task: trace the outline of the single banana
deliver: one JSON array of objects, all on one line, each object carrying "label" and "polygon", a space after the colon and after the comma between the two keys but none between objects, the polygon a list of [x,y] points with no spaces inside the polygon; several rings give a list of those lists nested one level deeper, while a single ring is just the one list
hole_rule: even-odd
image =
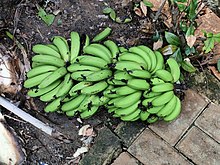
[{"label": "single banana", "polygon": [[110,108],[115,107],[117,107],[113,104],[116,104],[114,103],[118,101],[123,98],[124,98],[124,96],[120,96],[115,98],[110,99],[108,103],[107,102],[107,107],[109,108],[112,107]]},{"label": "single banana", "polygon": [[78,108],[81,110],[79,111],[83,111],[90,108],[92,105],[92,100],[94,100],[95,96],[96,95],[86,95],[85,99],[82,101]]},{"label": "single banana", "polygon": [[73,81],[71,80],[70,73],[69,73],[67,74],[66,74],[63,81],[63,85],[59,90],[56,95],[56,97],[59,97],[64,96],[69,93],[69,92],[73,85]]},{"label": "single banana", "polygon": [[156,72],[158,70],[164,69],[164,59],[162,54],[158,51],[154,51],[154,53],[156,57],[156,61],[157,61],[155,69],[152,71],[152,74]]},{"label": "single banana", "polygon": [[83,48],[83,49],[89,45],[90,45],[90,39],[88,35],[85,35],[85,42]]},{"label": "single banana", "polygon": [[117,94],[116,93],[115,89],[109,89],[104,91],[103,90],[103,95],[109,98],[116,98],[122,96]]},{"label": "single banana", "polygon": [[150,84],[154,86],[155,85],[157,85],[165,83],[164,80],[163,80],[159,78],[155,77],[150,79]]},{"label": "single banana", "polygon": [[172,83],[164,83],[162,84],[156,85],[151,88],[152,92],[163,92],[170,91],[174,89],[174,87]]},{"label": "single banana", "polygon": [[129,50],[129,52],[135,53],[142,57],[144,60],[144,62],[147,66],[147,68],[145,69],[150,70],[151,68],[151,64],[152,66],[151,61],[151,60],[149,56],[145,51],[138,47],[131,47]]},{"label": "single banana", "polygon": [[108,85],[105,81],[101,81],[99,82],[98,82],[90,86],[83,88],[81,91],[82,94],[96,94],[104,90],[108,87]]},{"label": "single banana", "polygon": [[79,92],[80,94],[80,91],[84,88],[92,85],[94,83],[90,82],[80,82],[76,84],[70,89],[69,94],[70,96],[74,96],[78,94]]},{"label": "single banana", "polygon": [[171,100],[174,95],[174,92],[173,91],[169,91],[167,92],[166,92],[161,95],[157,97],[153,100],[152,101],[152,105],[154,106],[158,106],[163,105],[170,101],[170,98]]},{"label": "single banana", "polygon": [[134,112],[126,116],[123,116],[119,118],[123,121],[135,121],[138,116],[140,115],[141,111],[138,107]]},{"label": "single banana", "polygon": [[174,109],[176,105],[177,101],[177,99],[175,95],[174,95],[171,100],[167,103],[165,105],[157,114],[157,116],[162,117],[168,116]]},{"label": "single banana", "polygon": [[65,62],[61,59],[57,57],[48,55],[35,55],[32,59],[33,62],[36,62],[41,63],[46,65],[46,64],[55,66],[60,67],[65,66]]},{"label": "single banana", "polygon": [[138,91],[129,95],[125,96],[119,100],[117,101],[115,101],[114,105],[117,107],[124,108],[128,107],[132,105],[138,101],[139,100],[140,100],[142,93],[143,92]]},{"label": "single banana", "polygon": [[123,81],[126,80],[128,80],[134,78],[127,73],[129,72],[124,71],[120,71],[116,73],[115,73],[113,77],[114,77],[114,79]]},{"label": "single banana", "polygon": [[162,106],[154,106],[150,108],[147,108],[147,112],[151,114],[156,114],[164,108],[164,105],[160,105]]},{"label": "single banana", "polygon": [[158,116],[152,115],[154,116],[150,116],[147,120],[148,123],[150,124],[154,123],[159,120]]},{"label": "single banana", "polygon": [[119,61],[130,61],[140,63],[143,65],[144,65],[145,68],[148,68],[147,64],[145,63],[143,58],[137,54],[129,52],[125,52],[121,54],[120,55],[118,58]]},{"label": "single banana", "polygon": [[137,91],[137,90],[134,89],[128,86],[121,86],[123,87],[118,87],[114,89],[116,94],[123,96],[124,95],[128,95],[133,93]]},{"label": "single banana", "polygon": [[129,51],[127,50],[129,49],[124,48],[126,47],[121,46],[119,47],[117,48],[119,48],[119,52],[122,53]]},{"label": "single banana", "polygon": [[57,66],[45,65],[41,65],[43,66],[38,66],[34,68],[27,72],[27,77],[29,78],[34,77],[41,74],[48,72],[54,71],[59,68],[55,67]]},{"label": "single banana", "polygon": [[52,90],[51,91],[40,96],[40,100],[44,102],[48,102],[54,100],[55,98],[56,93],[57,93],[62,86],[63,84],[63,82],[62,82]]},{"label": "single banana", "polygon": [[86,81],[86,77],[96,72],[93,71],[76,71],[72,73],[71,76],[72,79],[78,81]]},{"label": "single banana", "polygon": [[156,97],[147,98],[142,101],[142,105],[146,107],[148,109],[152,107],[152,101],[159,96],[154,96]]},{"label": "single banana", "polygon": [[173,77],[173,82],[175,82],[179,80],[180,76],[180,68],[178,64],[174,58],[169,58],[167,61],[168,67],[169,65],[170,72]]},{"label": "single banana", "polygon": [[126,85],[126,82],[120,80],[112,79],[114,78],[111,78],[107,79],[107,82],[108,84],[117,86]]},{"label": "single banana", "polygon": [[141,101],[139,99],[137,102],[130,106],[125,108],[120,108],[116,110],[115,109],[115,114],[116,114],[121,117],[121,116],[125,116],[129,115],[137,110],[138,106],[139,105]]},{"label": "single banana", "polygon": [[150,79],[151,77],[151,73],[146,70],[132,70],[128,72],[128,74],[134,77],[144,79]]},{"label": "single banana", "polygon": [[111,33],[112,29],[108,27],[106,28],[101,32],[94,37],[92,41],[93,42],[98,42],[105,39],[110,33]]},{"label": "single banana", "polygon": [[65,114],[69,117],[74,117],[78,111],[78,108],[74,109],[71,110],[66,112]]},{"label": "single banana", "polygon": [[86,119],[90,117],[96,113],[99,109],[99,107],[97,106],[92,106],[91,108],[86,110],[81,113],[80,114],[81,119]]},{"label": "single banana", "polygon": [[155,77],[156,76],[161,79],[165,81],[166,82],[173,82],[173,76],[172,75],[169,71],[162,69],[161,70],[157,70],[155,73]]},{"label": "single banana", "polygon": [[166,117],[165,116],[163,120],[168,122],[176,119],[179,115],[181,111],[181,102],[179,98],[177,96],[176,98],[177,100],[176,105],[172,112],[167,116]]},{"label": "single banana", "polygon": [[108,108],[108,113],[112,113],[116,111],[116,110],[120,108],[114,107],[111,108]]},{"label": "single banana", "polygon": [[105,96],[100,96],[102,97],[97,96],[96,95],[92,101],[91,99],[92,105],[99,106],[105,105],[105,104],[111,99]]},{"label": "single banana", "polygon": [[33,52],[39,54],[43,54],[53,56],[59,58],[61,58],[60,54],[55,50],[49,46],[47,45],[39,44],[37,44],[32,47]]},{"label": "single banana", "polygon": [[71,65],[67,67],[67,69],[69,72],[82,71],[99,71],[100,69],[100,68],[92,66],[77,64],[78,63],[75,63],[71,64]]},{"label": "single banana", "polygon": [[65,76],[66,72],[67,74],[67,71],[65,67],[60,67],[62,68],[59,68],[47,77],[40,83],[38,87],[40,88],[44,88],[51,84],[62,77]]},{"label": "single banana", "polygon": [[104,42],[104,44],[111,52],[112,57],[111,55],[111,57],[114,59],[112,60],[116,59],[119,53],[119,49],[116,43],[110,40],[108,40]]},{"label": "single banana", "polygon": [[59,53],[60,53],[59,50],[55,45],[51,44],[47,44],[47,46],[51,48]]},{"label": "single banana", "polygon": [[46,72],[48,73],[44,73],[31,78],[27,78],[29,79],[25,80],[24,85],[25,88],[31,88],[38,85],[45,79],[50,75],[54,73],[52,72]]},{"label": "single banana", "polygon": [[112,77],[112,71],[108,69],[102,69],[104,70],[100,70],[93,73],[87,76],[86,77],[86,81],[94,82],[95,81],[99,81],[109,78],[111,75]]},{"label": "single banana", "polygon": [[146,111],[141,111],[139,115],[141,120],[144,121],[146,121],[150,115],[150,113]]},{"label": "single banana", "polygon": [[58,110],[60,106],[61,102],[61,98],[61,97],[54,100],[50,103],[48,104],[47,105],[44,109],[45,112],[54,112]]},{"label": "single banana", "polygon": [[157,64],[157,61],[155,53],[148,47],[143,45],[139,45],[141,46],[137,46],[147,53],[150,58],[151,63],[151,67],[149,71],[151,71],[152,72],[155,68]]},{"label": "single banana", "polygon": [[115,66],[114,68],[118,70],[125,71],[134,70],[136,69],[143,70],[147,68],[143,67],[145,66],[136,62],[130,61],[118,61],[115,65]]},{"label": "single banana", "polygon": [[58,48],[61,56],[64,61],[67,62],[69,61],[70,57],[69,47],[66,39],[60,36],[54,36],[52,39],[53,44]]},{"label": "single banana", "polygon": [[29,95],[27,96],[33,97],[37,97],[49,92],[59,85],[61,82],[61,80],[58,80],[56,81],[50,85],[44,88],[39,88],[41,89],[37,88],[36,88],[29,90],[27,94]]},{"label": "single banana", "polygon": [[149,90],[150,89],[150,85],[146,80],[140,79],[131,79],[127,81],[127,85],[132,88],[136,90]]},{"label": "single banana", "polygon": [[150,98],[161,95],[163,93],[159,92],[146,91],[143,93],[143,97],[146,98]]},{"label": "single banana", "polygon": [[80,64],[85,65],[98,67],[103,69],[108,68],[108,63],[104,60],[102,58],[86,55],[81,55],[83,56],[78,56],[75,61]]},{"label": "single banana", "polygon": [[73,31],[73,33],[72,31],[70,35],[71,37],[71,41],[70,56],[70,62],[73,63],[74,63],[76,58],[79,54],[80,50],[80,38],[79,33]]},{"label": "single banana", "polygon": [[107,62],[107,63],[111,63],[112,60],[111,53],[104,45],[98,44],[90,44],[90,45],[84,48],[83,51],[85,54],[89,54],[94,56],[97,57],[101,58]]},{"label": "single banana", "polygon": [[83,101],[86,97],[86,95],[81,94],[71,100],[67,102],[64,103],[61,108],[62,111],[65,112],[78,108]]},{"label": "single banana", "polygon": [[46,65],[44,63],[34,62],[33,61],[31,67],[34,68],[35,68],[39,66]]}]

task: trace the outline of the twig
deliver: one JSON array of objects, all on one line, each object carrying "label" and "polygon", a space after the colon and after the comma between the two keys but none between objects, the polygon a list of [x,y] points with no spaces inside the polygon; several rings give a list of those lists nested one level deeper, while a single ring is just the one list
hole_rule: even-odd
[{"label": "twig", "polygon": [[163,1],[160,7],[156,13],[155,18],[154,16],[153,22],[156,22],[159,17],[164,6],[166,2],[166,0],[163,0]]}]

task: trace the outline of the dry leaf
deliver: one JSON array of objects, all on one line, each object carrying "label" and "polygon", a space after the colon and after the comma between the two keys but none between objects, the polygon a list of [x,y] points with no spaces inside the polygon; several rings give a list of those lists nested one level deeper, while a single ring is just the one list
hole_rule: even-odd
[{"label": "dry leaf", "polygon": [[82,136],[86,136],[86,133],[87,129],[91,127],[90,125],[86,125],[82,126],[78,132],[78,135]]},{"label": "dry leaf", "polygon": [[73,158],[74,156],[75,158],[86,152],[88,152],[89,148],[88,150],[88,147],[81,147],[77,149],[77,151],[73,154]]},{"label": "dry leaf", "polygon": [[185,37],[187,42],[187,45],[191,48],[192,48],[196,40],[196,37],[194,35],[190,35]]},{"label": "dry leaf", "polygon": [[220,81],[220,72],[215,68],[217,67],[211,66],[207,67],[210,69],[216,78]]},{"label": "dry leaf", "polygon": [[163,44],[163,40],[161,40],[159,39],[158,41],[153,43],[153,50],[157,50],[161,48]]},{"label": "dry leaf", "polygon": [[148,15],[147,14],[147,7],[142,1],[140,3],[140,7],[144,16]]},{"label": "dry leaf", "polygon": [[135,14],[141,17],[143,16],[143,14],[140,8],[134,8],[134,10]]},{"label": "dry leaf", "polygon": [[209,64],[213,64],[211,65],[216,64],[217,64],[217,62],[220,58],[220,54],[213,56],[212,59],[207,63]]}]

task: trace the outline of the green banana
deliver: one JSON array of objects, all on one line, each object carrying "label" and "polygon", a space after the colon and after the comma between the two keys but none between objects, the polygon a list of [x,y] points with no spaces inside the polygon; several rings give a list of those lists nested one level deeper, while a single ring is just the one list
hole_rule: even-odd
[{"label": "green banana", "polygon": [[61,98],[58,98],[54,100],[45,107],[44,110],[46,112],[54,112],[58,110],[60,106],[61,100]]},{"label": "green banana", "polygon": [[136,92],[131,94],[123,97],[119,100],[115,101],[114,104],[115,106],[121,108],[125,108],[130,106],[137,102],[139,100],[140,100],[142,92],[138,91]]},{"label": "green banana", "polygon": [[90,82],[99,81],[109,78],[111,75],[112,77],[112,71],[108,69],[102,69],[104,70],[100,70],[93,73],[87,76],[86,77],[86,81],[92,81]]},{"label": "green banana", "polygon": [[127,73],[134,77],[145,79],[150,79],[151,77],[151,73],[146,70],[132,70]]},{"label": "green banana", "polygon": [[126,71],[118,71],[120,72],[116,72],[113,77],[115,78],[113,79],[119,80],[123,80],[121,81],[132,79],[133,77],[129,75]]},{"label": "green banana", "polygon": [[56,94],[62,86],[63,85],[62,81],[61,83],[49,92],[44,94],[40,96],[40,100],[44,102],[48,102],[55,99],[55,96]]},{"label": "green banana", "polygon": [[152,101],[159,96],[154,96],[156,97],[147,98],[142,101],[142,105],[146,107],[147,109],[152,107]]},{"label": "green banana", "polygon": [[123,96],[124,95],[128,95],[133,93],[137,91],[137,90],[134,89],[129,87],[130,86],[124,86],[120,87],[114,88],[116,94]]},{"label": "green banana", "polygon": [[93,42],[98,42],[105,39],[110,33],[111,33],[112,29],[108,27],[106,28],[101,32],[94,37],[92,41]]},{"label": "green banana", "polygon": [[119,86],[122,85],[126,85],[126,82],[120,80],[112,79],[114,78],[109,78],[108,80],[107,78],[107,83],[111,85]]},{"label": "green banana", "polygon": [[41,44],[37,44],[32,47],[33,52],[39,54],[43,54],[53,56],[59,58],[61,58],[60,54],[55,50],[49,46]]},{"label": "green banana", "polygon": [[175,108],[173,110],[168,116],[164,117],[164,119],[163,120],[168,122],[173,120],[177,118],[179,115],[181,111],[181,102],[179,98],[177,96],[176,98],[177,100]]},{"label": "green banana", "polygon": [[174,92],[173,91],[169,91],[164,93],[163,94],[157,97],[153,100],[152,101],[152,105],[154,106],[158,106],[163,105],[170,101],[170,98],[171,100],[173,96],[174,98]]},{"label": "green banana", "polygon": [[128,115],[120,117],[121,120],[124,121],[135,121],[135,120],[139,115],[141,112],[142,111],[138,108],[137,107],[136,111],[135,111],[132,113]]},{"label": "green banana", "polygon": [[112,57],[111,55],[111,57],[114,59],[112,60],[116,59],[119,53],[119,49],[116,43],[110,40],[108,40],[104,42],[104,44],[111,52]]},{"label": "green banana", "polygon": [[86,97],[86,95],[81,94],[71,100],[67,102],[64,103],[61,108],[62,111],[65,112],[78,108],[83,101]]},{"label": "green banana", "polygon": [[119,48],[119,52],[122,53],[129,51],[127,50],[129,49],[124,48],[126,47],[121,46],[119,47],[117,48]]},{"label": "green banana", "polygon": [[78,108],[81,110],[79,111],[85,111],[83,110],[89,109],[92,104],[92,100],[94,100],[95,96],[96,95],[86,95],[85,99],[82,101]]},{"label": "green banana", "polygon": [[115,65],[115,69],[123,71],[135,70],[136,69],[143,70],[147,68],[143,67],[145,66],[136,62],[130,61],[118,61]]},{"label": "green banana", "polygon": [[117,94],[116,93],[115,89],[109,89],[104,91],[103,90],[103,95],[109,98],[116,98],[122,96]]},{"label": "green banana", "polygon": [[154,53],[156,57],[156,61],[157,61],[155,69],[151,72],[154,73],[158,70],[164,69],[164,59],[162,54],[158,51],[154,51]]},{"label": "green banana", "polygon": [[143,45],[139,45],[141,46],[137,46],[147,53],[150,58],[151,62],[151,67],[149,71],[151,71],[152,72],[155,68],[157,64],[157,61],[155,53],[148,47]]},{"label": "green banana", "polygon": [[108,87],[108,85],[105,81],[102,81],[98,82],[90,86],[86,87],[81,90],[81,93],[86,94],[96,94],[104,90]]},{"label": "green banana", "polygon": [[46,55],[35,55],[32,59],[33,62],[37,62],[39,63],[51,65],[59,67],[65,66],[65,62],[61,59],[54,56]]},{"label": "green banana", "polygon": [[43,66],[38,66],[34,68],[27,72],[27,77],[29,78],[34,77],[41,74],[48,72],[55,71],[53,70],[59,69],[55,66],[47,65],[41,65]]},{"label": "green banana", "polygon": [[60,53],[59,50],[55,45],[51,44],[47,44],[47,46],[51,48],[57,52]]},{"label": "green banana", "polygon": [[131,79],[127,81],[127,85],[132,88],[136,90],[146,90],[150,89],[150,85],[146,80],[140,79]]},{"label": "green banana", "polygon": [[80,50],[80,38],[79,33],[73,31],[73,33],[72,31],[70,35],[71,37],[71,41],[70,56],[70,62],[73,63],[74,63],[76,58],[79,54]]},{"label": "green banana", "polygon": [[46,72],[48,73],[44,73],[31,78],[27,78],[29,79],[25,80],[24,85],[25,88],[31,88],[38,85],[45,79],[50,75],[54,73],[52,72]]},{"label": "green banana", "polygon": [[86,119],[90,117],[96,113],[98,111],[99,107],[97,106],[92,106],[91,109],[88,109],[86,110],[81,113],[80,112],[80,116],[82,119]]},{"label": "green banana", "polygon": [[159,92],[146,91],[143,93],[143,97],[148,98],[150,98],[161,95],[163,93]]},{"label": "green banana", "polygon": [[159,78],[155,77],[150,79],[150,84],[154,86],[155,85],[157,85],[165,83],[164,80],[163,80]]},{"label": "green banana", "polygon": [[27,94],[29,95],[27,96],[33,97],[37,97],[49,92],[59,85],[61,82],[61,80],[58,80],[56,81],[50,85],[44,88],[39,88],[41,89],[37,88],[36,88],[29,90]]},{"label": "green banana", "polygon": [[172,75],[169,71],[162,69],[161,70],[157,70],[155,73],[155,77],[156,76],[161,79],[165,81],[166,82],[173,82],[173,76]]},{"label": "green banana", "polygon": [[115,109],[115,114],[117,114],[119,116],[126,116],[132,113],[137,110],[138,106],[139,105],[141,101],[139,99],[137,102],[130,106],[125,108],[120,108],[116,110]]},{"label": "green banana", "polygon": [[73,109],[68,111],[67,110],[65,114],[69,117],[74,117],[78,111],[78,108],[75,108],[77,109]]},{"label": "green banana", "polygon": [[101,58],[87,55],[81,55],[83,56],[78,56],[75,61],[80,64],[85,65],[98,67],[103,69],[108,68],[108,63],[106,61]]},{"label": "green banana", "polygon": [[108,108],[108,113],[110,113],[114,112],[118,109],[120,108],[114,107],[111,108]]},{"label": "green banana", "polygon": [[66,74],[63,81],[63,85],[59,90],[56,95],[56,97],[60,97],[65,95],[68,94],[73,85],[73,81],[71,80],[70,73]]},{"label": "green banana", "polygon": [[140,119],[143,121],[146,121],[150,115],[150,113],[146,111],[141,111],[139,117],[140,115]]},{"label": "green banana", "polygon": [[152,115],[154,116],[150,116],[147,120],[148,123],[150,124],[154,123],[159,120],[158,116]]},{"label": "green banana", "polygon": [[90,45],[84,48],[83,51],[85,54],[89,54],[94,56],[97,57],[98,57],[104,60],[108,63],[111,63],[112,59],[111,58],[111,52],[104,46],[100,44],[90,44]]},{"label": "green banana", "polygon": [[175,108],[177,101],[177,99],[175,95],[174,95],[171,100],[167,103],[165,105],[157,114],[157,116],[162,117],[168,116],[173,110]]},{"label": "green banana", "polygon": [[164,105],[160,105],[162,106],[154,106],[150,108],[147,108],[147,112],[151,114],[156,114],[164,108]]},{"label": "green banana", "polygon": [[96,96],[95,96],[93,100],[90,101],[92,101],[92,105],[99,106],[101,106],[107,103],[107,102],[111,99],[105,96],[100,96],[102,97]]},{"label": "green banana", "polygon": [[71,76],[72,79],[78,81],[86,81],[86,77],[96,72],[93,71],[76,71],[72,73]]},{"label": "green banana", "polygon": [[70,89],[69,94],[70,96],[74,96],[78,94],[83,88],[90,86],[94,83],[91,82],[80,82],[76,84]]},{"label": "green banana", "polygon": [[174,58],[169,58],[167,61],[167,63],[170,69],[170,72],[173,77],[173,82],[175,82],[179,80],[180,76],[180,68],[178,64]]},{"label": "green banana", "polygon": [[51,84],[60,78],[64,76],[66,76],[64,75],[68,72],[67,71],[65,67],[60,67],[62,68],[59,68],[47,77],[40,83],[38,87],[40,88],[44,88]]},{"label": "green banana", "polygon": [[75,63],[71,64],[71,65],[67,67],[67,69],[69,72],[82,71],[99,71],[100,69],[100,68],[92,66],[77,64],[78,63]]},{"label": "green banana", "polygon": [[145,51],[138,47],[131,47],[129,50],[129,52],[135,53],[142,57],[144,60],[144,62],[147,66],[147,68],[145,69],[150,70],[151,68],[151,60],[149,56]]},{"label": "green banana", "polygon": [[162,84],[156,85],[151,88],[152,92],[163,92],[170,91],[174,89],[174,87],[172,83],[164,83]]},{"label": "green banana", "polygon": [[35,68],[39,66],[46,65],[44,63],[34,62],[33,61],[31,67],[34,68]]},{"label": "green banana", "polygon": [[120,96],[115,98],[110,99],[108,103],[107,104],[108,109],[110,107],[117,107],[113,104],[116,104],[114,103],[121,99],[125,97]]},{"label": "green banana", "polygon": [[83,47],[83,49],[89,45],[90,45],[90,39],[88,35],[85,35],[85,43]]},{"label": "green banana", "polygon": [[67,42],[66,39],[60,36],[54,36],[52,39],[53,44],[58,48],[61,56],[64,61],[67,62],[69,61],[70,57],[69,47]]}]

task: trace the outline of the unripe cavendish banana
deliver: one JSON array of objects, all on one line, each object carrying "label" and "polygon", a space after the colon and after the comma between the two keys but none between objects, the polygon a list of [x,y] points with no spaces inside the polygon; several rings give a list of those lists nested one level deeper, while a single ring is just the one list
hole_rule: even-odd
[{"label": "unripe cavendish banana", "polygon": [[51,44],[47,44],[47,46],[51,48],[59,53],[60,53],[59,50],[55,45]]},{"label": "unripe cavendish banana", "polygon": [[46,112],[54,112],[59,109],[61,101],[61,98],[58,98],[54,100],[45,107],[44,110]]},{"label": "unripe cavendish banana", "polygon": [[162,94],[163,95],[158,96],[153,100],[152,101],[152,105],[154,106],[158,106],[163,105],[170,101],[170,98],[171,100],[173,96],[174,98],[174,92],[173,91],[169,91]]},{"label": "unripe cavendish banana", "polygon": [[175,82],[179,80],[180,76],[180,68],[178,64],[174,58],[169,58],[167,61],[167,63],[170,69],[170,72],[173,77],[173,82]]},{"label": "unripe cavendish banana", "polygon": [[173,77],[169,71],[162,69],[161,70],[157,70],[155,73],[156,76],[161,79],[165,81],[166,82],[173,82]]},{"label": "unripe cavendish banana", "polygon": [[128,107],[124,108],[120,108],[116,110],[115,109],[115,114],[117,114],[119,116],[126,116],[132,113],[137,110],[138,106],[139,105],[141,101],[140,100],[138,101],[132,105]]},{"label": "unripe cavendish banana", "polygon": [[44,64],[51,65],[59,67],[65,66],[65,62],[61,59],[54,56],[46,55],[35,55],[32,59],[33,62],[36,62]]},{"label": "unripe cavendish banana", "polygon": [[112,71],[108,69],[102,69],[104,70],[100,70],[93,73],[87,76],[86,77],[86,81],[92,81],[90,82],[99,81],[109,78],[111,75],[112,77]]},{"label": "unripe cavendish banana", "polygon": [[146,121],[150,115],[150,113],[146,111],[141,111],[140,114],[140,118],[142,121]]},{"label": "unripe cavendish banana", "polygon": [[86,110],[81,113],[80,112],[80,116],[82,119],[86,119],[90,117],[96,113],[98,111],[99,107],[97,106],[92,106],[91,108]]},{"label": "unripe cavendish banana", "polygon": [[70,35],[71,35],[71,43],[70,58],[70,62],[73,63],[74,63],[76,58],[79,54],[80,50],[80,37],[78,33],[73,31]]},{"label": "unripe cavendish banana", "polygon": [[155,116],[150,116],[147,120],[148,123],[150,124],[154,123],[159,120],[158,116],[153,115]]},{"label": "unripe cavendish banana", "polygon": [[145,80],[141,79],[130,79],[129,81],[128,79],[127,85],[132,88],[136,90],[148,90],[150,88],[150,84]]},{"label": "unripe cavendish banana", "polygon": [[85,35],[85,43],[83,47],[83,49],[89,45],[90,45],[90,39],[88,35]]},{"label": "unripe cavendish banana", "polygon": [[154,53],[155,53],[157,64],[156,62],[156,66],[155,69],[151,72],[154,73],[158,70],[164,69],[164,59],[162,55],[159,51],[155,51]]},{"label": "unripe cavendish banana", "polygon": [[60,97],[65,95],[68,94],[73,85],[73,81],[71,80],[70,73],[66,74],[63,81],[63,85],[59,90],[56,95],[56,97]]},{"label": "unripe cavendish banana", "polygon": [[124,71],[120,71],[114,74],[114,79],[118,80],[122,80],[122,81],[131,79],[134,78],[127,73],[129,72]]},{"label": "unripe cavendish banana", "polygon": [[162,106],[154,106],[150,108],[147,108],[147,112],[151,114],[156,114],[163,109],[164,105],[160,105]]},{"label": "unripe cavendish banana", "polygon": [[81,90],[81,93],[86,94],[96,94],[104,90],[108,87],[108,85],[105,81],[102,81],[98,82],[90,86],[86,87]]},{"label": "unripe cavendish banana", "polygon": [[33,51],[34,52],[38,54],[43,54],[53,56],[59,58],[61,58],[60,54],[52,48],[46,45],[39,44],[35,44],[37,45],[34,45],[32,49]]},{"label": "unripe cavendish banana", "polygon": [[69,117],[74,117],[78,111],[78,108],[74,109],[71,110],[66,112],[66,115]]},{"label": "unripe cavendish banana", "polygon": [[128,86],[124,86],[120,87],[114,88],[116,94],[123,96],[124,95],[128,95],[133,93],[137,91],[137,90],[134,89]]},{"label": "unripe cavendish banana", "polygon": [[67,67],[67,69],[69,72],[82,71],[99,71],[100,69],[100,68],[92,66],[77,64],[78,63],[75,63],[71,64],[71,65]]},{"label": "unripe cavendish banana", "polygon": [[145,66],[136,62],[128,61],[118,61],[115,65],[115,69],[123,71],[135,70],[136,69],[143,70],[147,68],[143,67]]},{"label": "unripe cavendish banana", "polygon": [[147,79],[151,78],[151,73],[146,70],[132,70],[127,73],[134,77],[145,79]]},{"label": "unripe cavendish banana", "polygon": [[51,84],[60,78],[64,76],[66,76],[64,75],[68,72],[67,71],[65,67],[60,67],[62,68],[59,68],[47,77],[40,83],[38,87],[40,88],[44,88]]},{"label": "unripe cavendish banana", "polygon": [[93,71],[76,71],[72,73],[71,76],[72,79],[78,81],[86,81],[86,77],[96,72]]},{"label": "unripe cavendish banana", "polygon": [[27,77],[29,78],[34,77],[41,74],[48,72],[55,71],[53,70],[59,69],[55,66],[47,65],[41,65],[43,66],[38,66],[32,69],[28,72],[27,73]]},{"label": "unripe cavendish banana", "polygon": [[101,32],[98,34],[93,38],[92,42],[98,42],[106,38],[111,32],[111,28],[108,27],[106,28]]},{"label": "unripe cavendish banana", "polygon": [[121,46],[117,48],[119,48],[119,50],[120,53],[128,52],[128,49],[124,48],[126,47]]},{"label": "unripe cavendish banana", "polygon": [[164,80],[163,80],[159,78],[155,77],[156,78],[151,78],[150,81],[151,85],[157,85],[165,83]]},{"label": "unripe cavendish banana", "polygon": [[176,105],[177,101],[177,99],[175,95],[174,95],[171,100],[167,103],[165,105],[157,114],[157,116],[162,117],[164,117],[170,114],[174,109]]},{"label": "unripe cavendish banana", "polygon": [[117,57],[119,53],[119,49],[116,43],[110,40],[108,40],[104,42],[104,44],[111,52],[113,60],[115,60]]},{"label": "unripe cavendish banana", "polygon": [[126,85],[126,82],[120,80],[112,79],[114,78],[111,78],[107,79],[107,82],[108,84],[117,86]]},{"label": "unripe cavendish banana", "polygon": [[84,88],[92,85],[94,83],[90,82],[80,82],[76,84],[70,89],[69,94],[70,96],[74,96],[78,94],[79,92],[80,94],[80,91]]},{"label": "unripe cavendish banana", "polygon": [[152,92],[163,92],[170,91],[174,89],[174,87],[172,83],[164,83],[162,84],[156,85],[151,88]]},{"label": "unripe cavendish banana", "polygon": [[135,121],[135,120],[139,115],[141,112],[142,111],[138,108],[137,107],[136,111],[135,111],[132,113],[128,115],[124,116],[123,115],[120,119],[123,121]]},{"label": "unripe cavendish banana", "polygon": [[161,92],[154,92],[150,91],[146,91],[143,93],[143,97],[148,98],[150,98],[158,96],[162,94]]}]

